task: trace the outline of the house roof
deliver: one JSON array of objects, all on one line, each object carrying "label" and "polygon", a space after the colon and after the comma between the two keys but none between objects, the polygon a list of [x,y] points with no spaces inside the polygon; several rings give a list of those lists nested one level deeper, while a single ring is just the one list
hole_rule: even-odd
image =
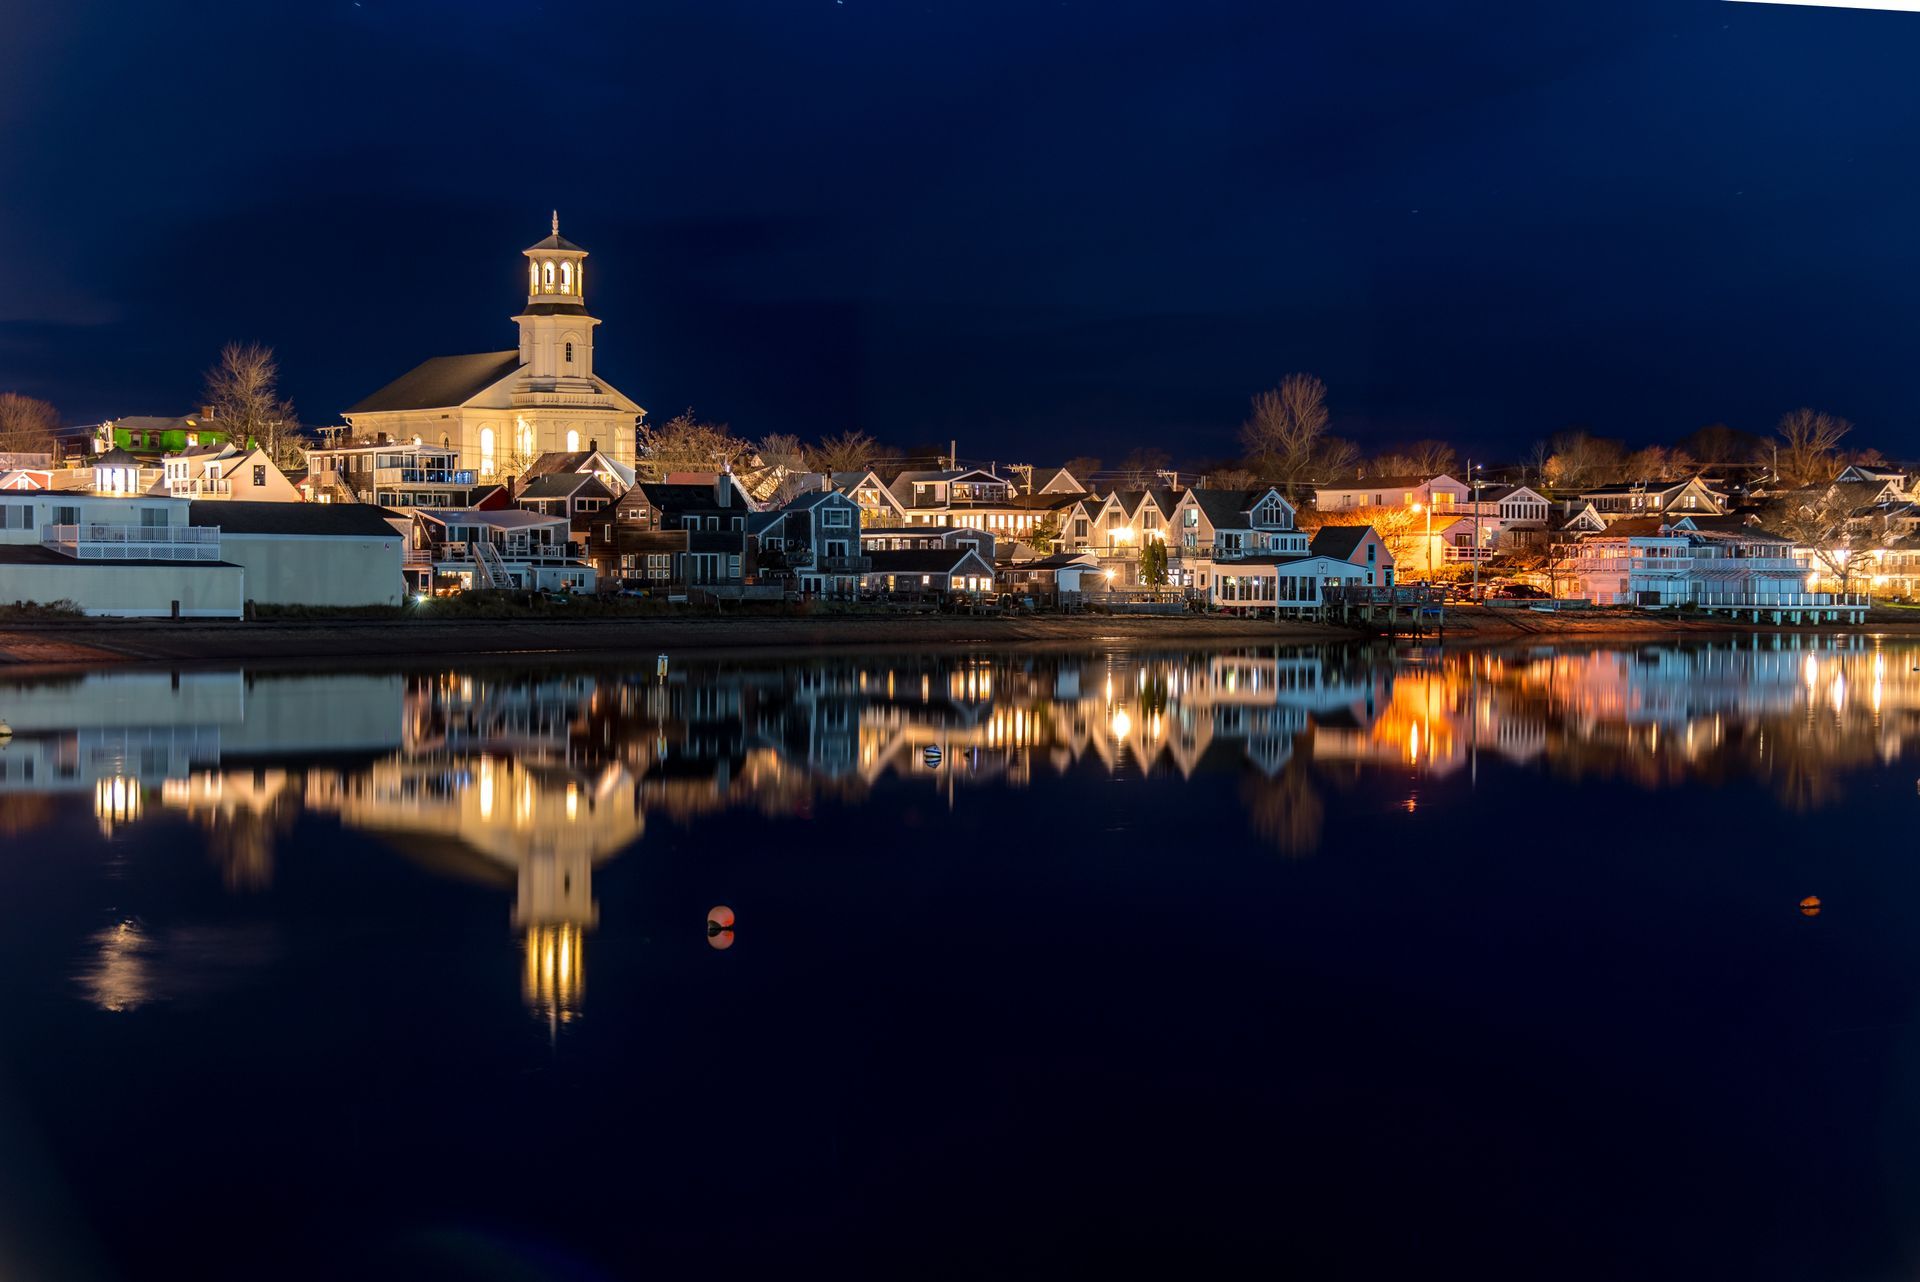
[{"label": "house roof", "polygon": [[876,573],[913,574],[945,574],[954,570],[962,561],[970,558],[985,564],[973,550],[948,547],[907,549],[876,549],[863,553],[872,561],[872,571]]},{"label": "house roof", "polygon": [[[716,502],[713,484],[692,484],[665,482],[638,482],[630,493],[638,493],[651,505],[665,511],[719,511],[722,505]],[[744,511],[748,508],[744,500],[736,505],[728,505],[735,510]]]},{"label": "house roof", "polygon": [[545,473],[528,481],[521,487],[515,498],[522,500],[532,499],[537,500],[569,498],[589,484],[598,484],[594,477],[587,473],[574,472]]},{"label": "house roof", "polygon": [[1402,490],[1419,489],[1440,476],[1428,477],[1416,475],[1391,475],[1389,476],[1365,477],[1354,480],[1319,484],[1316,488],[1325,491]]},{"label": "house roof", "polygon": [[396,537],[396,531],[381,507],[359,504],[250,501],[193,501],[187,509],[190,525],[220,528],[223,533],[289,535],[324,537]]},{"label": "house roof", "polygon": [[1237,489],[1195,488],[1185,492],[1201,509],[1215,527],[1233,530],[1250,528],[1250,513],[1253,507],[1272,490],[1272,486],[1261,486],[1250,489]]},{"label": "house roof", "polygon": [[[161,567],[195,570],[214,568],[234,568],[234,563],[225,561],[152,559],[102,559],[69,557],[41,544],[0,544],[0,564],[15,565],[44,565],[68,568]],[[394,533],[389,526],[388,533]]]},{"label": "house roof", "polygon": [[485,509],[477,508],[457,509],[423,508],[417,510],[420,516],[446,525],[455,522],[492,526],[504,529],[526,528],[563,522],[566,518],[515,508]]},{"label": "house roof", "polygon": [[347,414],[450,407],[460,405],[521,367],[519,351],[515,350],[439,357],[427,360],[349,408]]},{"label": "house roof", "polygon": [[1097,560],[1090,552],[1057,552],[1045,557],[1019,564],[1015,567],[1031,570],[1056,570],[1073,566],[1081,566],[1092,567],[1097,565]]},{"label": "house roof", "polygon": [[553,451],[542,453],[525,470],[523,479],[530,482],[537,477],[559,473],[577,471],[590,455],[589,451],[582,450],[573,452]]},{"label": "house roof", "polygon": [[92,466],[127,467],[141,467],[141,460],[124,448],[117,446],[93,460]]},{"label": "house roof", "polygon": [[1663,517],[1656,516],[1642,516],[1627,518],[1610,523],[1603,534],[1594,537],[1618,537],[1651,536],[1660,534],[1666,523]]},{"label": "house roof", "polygon": [[1311,552],[1316,555],[1323,555],[1345,560],[1351,557],[1373,531],[1370,525],[1324,526],[1313,535],[1310,545]]}]

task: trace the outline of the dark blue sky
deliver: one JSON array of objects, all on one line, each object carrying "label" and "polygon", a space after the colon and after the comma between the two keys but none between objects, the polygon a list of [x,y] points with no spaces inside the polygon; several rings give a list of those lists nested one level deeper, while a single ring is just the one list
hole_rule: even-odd
[{"label": "dark blue sky", "polygon": [[1047,0],[639,0],[626,5],[341,0],[168,4],[71,0],[13,10],[0,59],[0,385],[53,399],[69,421],[185,409],[220,342],[253,337],[276,346],[303,418],[317,424],[427,355],[510,347],[524,289],[518,250],[544,235],[549,207],[588,250],[600,370],[662,419],[688,404],[751,435],[861,428],[901,445],[959,436],[963,455],[1044,460],[1162,443],[1183,458],[1229,452],[1249,394],[1300,368],[1328,380],[1337,430],[1371,447],[1427,435],[1512,455],[1570,422],[1640,441],[1674,438],[1715,419],[1758,432],[1801,402],[1835,410],[1891,454],[1920,454],[1913,349],[1920,332],[1920,16],[1679,0],[1530,0],[1526,3]]}]

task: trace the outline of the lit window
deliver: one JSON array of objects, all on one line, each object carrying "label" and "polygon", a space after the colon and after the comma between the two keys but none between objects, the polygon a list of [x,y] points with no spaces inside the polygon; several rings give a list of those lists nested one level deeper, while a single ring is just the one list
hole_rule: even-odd
[{"label": "lit window", "polygon": [[[569,430],[566,435],[566,451],[570,453],[578,452],[580,447],[580,437],[577,430]],[[569,343],[569,359],[571,359],[570,351],[571,345]]]},{"label": "lit window", "polygon": [[493,476],[495,469],[495,431],[490,427],[485,427],[480,434],[480,474],[484,477]]},{"label": "lit window", "polygon": [[555,265],[551,260],[543,265],[543,279],[545,287],[551,292],[555,282]]},{"label": "lit window", "polygon": [[573,265],[570,260],[561,263],[560,274],[561,292],[567,294],[572,293],[573,273]]},{"label": "lit window", "polygon": [[539,292],[539,265],[530,259],[529,263],[530,279],[529,290],[530,294]]}]

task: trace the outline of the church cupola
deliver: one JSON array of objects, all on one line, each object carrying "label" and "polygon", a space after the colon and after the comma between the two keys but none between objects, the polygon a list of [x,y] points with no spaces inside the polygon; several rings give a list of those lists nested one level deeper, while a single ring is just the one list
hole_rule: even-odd
[{"label": "church cupola", "polygon": [[583,304],[584,292],[584,260],[588,252],[559,234],[557,210],[552,214],[551,235],[523,251],[528,261],[529,303],[545,302]]},{"label": "church cupola", "polygon": [[584,304],[584,261],[588,252],[559,234],[557,210],[552,216],[551,235],[523,251],[528,265],[528,304],[516,319],[521,331],[520,354],[526,377],[539,386],[553,391],[569,380],[583,380],[592,377],[592,330],[599,322],[588,314]]}]

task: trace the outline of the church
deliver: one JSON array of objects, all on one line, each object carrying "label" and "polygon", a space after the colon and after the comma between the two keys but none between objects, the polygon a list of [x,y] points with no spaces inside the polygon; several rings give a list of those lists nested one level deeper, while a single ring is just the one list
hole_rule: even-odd
[{"label": "church", "polygon": [[528,290],[527,305],[515,319],[520,331],[518,349],[429,359],[351,407],[344,415],[357,437],[421,442],[457,450],[459,466],[483,480],[523,475],[540,454],[598,449],[630,467],[636,456],[636,430],[646,411],[593,372],[594,319],[585,306],[584,249],[561,236],[556,211],[550,235],[526,250]]}]

